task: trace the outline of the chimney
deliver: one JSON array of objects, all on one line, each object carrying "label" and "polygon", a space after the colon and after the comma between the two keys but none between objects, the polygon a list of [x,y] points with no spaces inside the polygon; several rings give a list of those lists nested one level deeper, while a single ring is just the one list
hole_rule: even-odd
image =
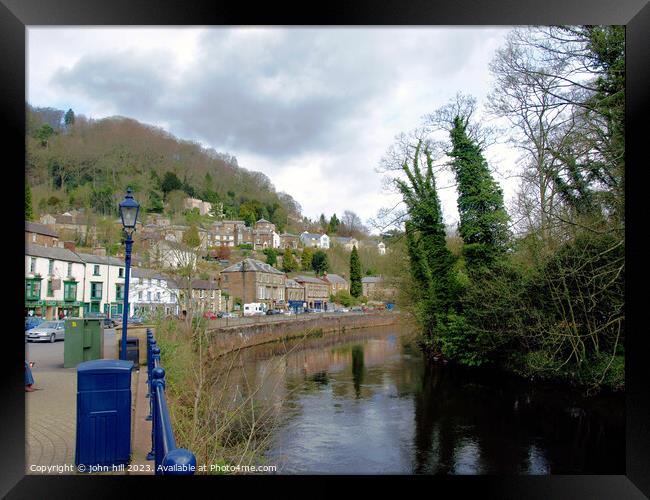
[{"label": "chimney", "polygon": [[92,250],[92,254],[94,255],[101,256],[106,256],[106,249],[102,247],[94,247]]},{"label": "chimney", "polygon": [[73,252],[75,252],[76,248],[76,246],[74,242],[72,241],[64,241],[63,244],[64,248],[69,250]]}]

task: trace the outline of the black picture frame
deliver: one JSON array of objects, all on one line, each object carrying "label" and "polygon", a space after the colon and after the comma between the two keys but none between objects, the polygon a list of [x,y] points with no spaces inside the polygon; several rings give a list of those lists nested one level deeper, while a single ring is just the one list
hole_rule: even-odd
[{"label": "black picture frame", "polygon": [[[642,498],[650,495],[650,388],[646,355],[648,342],[642,316],[647,269],[644,260],[645,213],[643,172],[648,169],[644,151],[644,124],[649,102],[650,74],[647,52],[650,47],[650,7],[645,0],[558,0],[546,1],[526,0],[362,1],[352,3],[327,1],[314,6],[270,3],[255,5],[209,1],[113,0],[0,0],[1,103],[5,125],[2,170],[5,189],[5,258],[18,262],[25,257],[22,246],[7,244],[14,235],[22,241],[23,221],[15,216],[22,208],[12,209],[13,203],[21,205],[25,155],[25,55],[26,27],[32,25],[352,25],[513,25],[536,24],[626,24],[627,65],[626,126],[627,164],[632,166],[626,174],[626,260],[630,269],[626,282],[627,321],[626,342],[626,475],[616,476],[379,476],[334,478],[330,476],[266,477],[221,477],[207,485],[198,477],[181,483],[186,491],[187,485],[210,487],[215,494],[223,494],[223,486],[242,488],[279,479],[291,483],[290,488],[308,495],[328,489],[333,493],[339,492],[338,482],[356,480],[383,489],[387,481],[404,482],[404,487],[416,487],[428,496],[448,494],[503,498]],[[18,265],[9,265],[13,272],[6,282],[8,323],[4,337],[5,369],[1,382],[2,394],[0,430],[0,495],[10,498],[33,498],[116,497],[121,494],[146,494],[136,482],[146,481],[147,487],[168,488],[168,478],[155,480],[150,477],[115,477],[43,476],[25,475],[25,399],[23,389],[23,370],[20,352],[24,347],[22,338],[17,334],[19,318],[14,311],[23,309],[21,290],[24,278]]]}]

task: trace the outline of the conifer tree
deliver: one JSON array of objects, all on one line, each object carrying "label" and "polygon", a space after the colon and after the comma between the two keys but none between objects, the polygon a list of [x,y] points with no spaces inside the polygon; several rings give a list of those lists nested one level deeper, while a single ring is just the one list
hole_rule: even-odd
[{"label": "conifer tree", "polygon": [[361,269],[361,265],[356,246],[353,246],[350,258],[350,294],[354,297],[358,297],[362,295]]},{"label": "conifer tree", "polygon": [[311,269],[313,253],[311,248],[306,246],[303,250],[301,258],[301,264],[302,270],[306,271]]},{"label": "conifer tree", "polygon": [[34,215],[32,205],[32,201],[31,190],[29,185],[26,181],[25,186],[25,220],[30,221],[34,220]]}]

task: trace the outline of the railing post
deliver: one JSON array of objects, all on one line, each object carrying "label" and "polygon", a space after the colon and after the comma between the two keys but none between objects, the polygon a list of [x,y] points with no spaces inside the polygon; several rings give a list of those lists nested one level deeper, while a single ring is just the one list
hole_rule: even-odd
[{"label": "railing post", "polygon": [[[151,354],[151,374],[156,365],[156,360],[160,361],[160,349],[156,345],[155,338],[151,345],[152,356]],[[152,388],[153,375],[150,375],[149,384],[148,383],[149,392],[150,410],[149,415],[144,420],[150,421],[152,420],[153,410],[154,407],[152,402],[152,398],[153,386]]]},{"label": "railing post", "polygon": [[154,406],[153,410],[152,433],[152,449],[151,453],[154,460],[155,474],[159,475],[163,473],[158,469],[161,464],[163,459],[162,432],[162,416],[160,410],[159,392],[158,389],[164,390],[165,382],[164,380],[165,372],[163,368],[157,367],[152,370],[152,386],[151,393]]},{"label": "railing post", "polygon": [[156,340],[153,336],[147,339],[147,354],[148,352],[147,361],[147,368],[148,374],[147,378],[148,388],[148,392],[147,397],[150,393],[151,373],[154,367],[153,360],[153,353],[152,351],[155,346],[156,348]]},{"label": "railing post", "polygon": [[171,451],[163,458],[164,474],[167,475],[193,475],[196,469],[196,459],[193,453],[186,449],[182,448],[177,448]]}]

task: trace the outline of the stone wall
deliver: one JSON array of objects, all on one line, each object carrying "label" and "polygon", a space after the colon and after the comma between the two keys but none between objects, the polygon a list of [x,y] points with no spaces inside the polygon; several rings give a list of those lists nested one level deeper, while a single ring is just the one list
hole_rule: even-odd
[{"label": "stone wall", "polygon": [[377,312],[373,313],[320,317],[298,318],[292,321],[287,321],[271,323],[263,323],[214,328],[208,330],[211,340],[213,354],[218,355],[224,354],[236,348],[243,348],[288,338],[300,337],[306,334],[319,334],[333,332],[344,332],[348,330],[378,326],[386,326],[398,323],[401,317],[399,313],[393,312]]}]

